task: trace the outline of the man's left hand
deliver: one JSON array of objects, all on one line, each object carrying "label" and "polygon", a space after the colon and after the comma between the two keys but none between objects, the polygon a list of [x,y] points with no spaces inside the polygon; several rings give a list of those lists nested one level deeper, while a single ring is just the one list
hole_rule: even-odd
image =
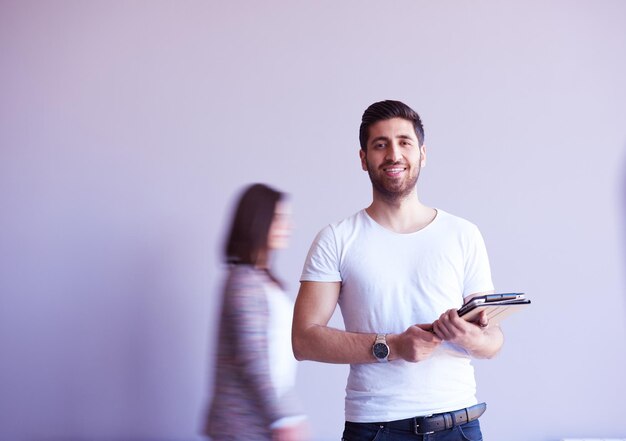
[{"label": "man's left hand", "polygon": [[485,337],[485,330],[488,326],[488,321],[486,315],[486,311],[482,311],[477,322],[471,323],[459,317],[456,309],[450,309],[442,314],[433,324],[433,332],[441,339],[455,344],[465,348],[471,352],[476,348],[482,346],[482,341]]}]

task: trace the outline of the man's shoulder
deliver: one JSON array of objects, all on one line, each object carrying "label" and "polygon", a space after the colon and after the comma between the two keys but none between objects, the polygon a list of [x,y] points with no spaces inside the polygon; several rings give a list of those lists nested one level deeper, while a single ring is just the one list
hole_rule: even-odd
[{"label": "man's shoulder", "polygon": [[353,214],[333,223],[331,223],[331,226],[337,227],[341,226],[350,225],[363,221],[363,217],[365,212],[365,208],[353,213]]},{"label": "man's shoulder", "polygon": [[438,223],[448,228],[452,228],[456,230],[476,230],[477,228],[476,224],[460,216],[452,214],[448,212],[441,209],[437,209],[437,219]]},{"label": "man's shoulder", "polygon": [[363,209],[356,212],[349,216],[334,222],[332,222],[324,227],[321,231],[328,230],[336,231],[347,230],[352,230],[357,225],[364,221],[364,216],[365,210]]},{"label": "man's shoulder", "polygon": [[315,238],[314,242],[318,243],[335,243],[353,235],[358,234],[363,230],[363,224],[368,221],[364,217],[364,210],[359,211],[338,221],[328,224],[319,230]]}]

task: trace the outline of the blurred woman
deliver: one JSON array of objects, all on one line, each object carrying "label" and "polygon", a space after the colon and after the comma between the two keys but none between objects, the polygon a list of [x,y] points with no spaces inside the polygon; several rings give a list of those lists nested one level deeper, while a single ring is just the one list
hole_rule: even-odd
[{"label": "blurred woman", "polygon": [[287,247],[291,231],[290,211],[282,193],[261,184],[253,184],[244,191],[238,202],[226,244],[224,258],[229,267],[223,293],[223,301],[219,329],[213,401],[210,408],[206,429],[213,440],[268,440],[291,441],[304,439],[306,434],[305,417],[294,397],[296,362],[292,352],[290,336],[293,304],[283,291],[281,282],[276,278],[271,268],[272,252]]}]

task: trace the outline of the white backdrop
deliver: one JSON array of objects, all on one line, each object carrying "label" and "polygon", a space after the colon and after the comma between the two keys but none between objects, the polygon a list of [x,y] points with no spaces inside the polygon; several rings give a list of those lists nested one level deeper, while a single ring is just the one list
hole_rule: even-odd
[{"label": "white backdrop", "polygon": [[[0,1],[0,440],[195,440],[209,399],[217,299],[221,277],[219,250],[234,194],[246,183],[264,181],[292,194],[296,226],[292,247],[277,258],[279,272],[295,297],[301,264],[317,230],[364,207],[370,200],[370,184],[358,161],[358,127],[363,110],[374,101],[399,98],[423,116],[429,159],[419,183],[423,202],[477,222],[486,240],[497,290],[524,290],[534,301],[530,310],[506,320],[506,346],[496,359],[476,363],[480,398],[490,405],[482,421],[487,441],[555,441],[565,436],[625,437],[624,398],[626,391],[625,207],[626,87],[626,3],[619,1],[489,1],[145,2]],[[297,388],[310,416],[314,440],[340,439],[346,367],[303,362]]]}]

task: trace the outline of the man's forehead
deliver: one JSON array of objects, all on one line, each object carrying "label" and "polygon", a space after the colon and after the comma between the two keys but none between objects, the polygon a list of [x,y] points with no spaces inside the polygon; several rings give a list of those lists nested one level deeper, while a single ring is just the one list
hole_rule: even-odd
[{"label": "man's forehead", "polygon": [[370,126],[369,131],[370,138],[394,138],[417,139],[417,137],[413,123],[411,121],[401,118],[391,118],[393,119],[382,120],[375,123]]}]

